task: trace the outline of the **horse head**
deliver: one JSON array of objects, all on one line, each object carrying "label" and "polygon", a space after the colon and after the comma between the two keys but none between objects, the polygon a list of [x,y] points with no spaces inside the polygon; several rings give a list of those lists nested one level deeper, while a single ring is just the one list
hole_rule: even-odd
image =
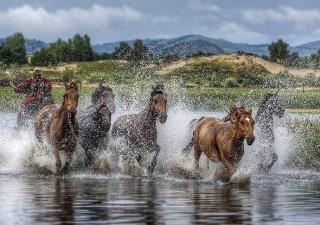
[{"label": "horse head", "polygon": [[94,114],[94,119],[97,123],[103,127],[111,126],[110,125],[111,121],[111,114],[112,114],[109,109],[106,105],[100,105],[96,110]]},{"label": "horse head", "polygon": [[284,116],[285,110],[285,106],[283,102],[278,98],[278,94],[274,94],[268,93],[264,96],[264,98],[258,109],[257,114],[257,118],[260,119],[264,119],[261,117],[267,118],[271,117],[271,119],[273,115],[275,115],[280,118],[281,118]]},{"label": "horse head", "polygon": [[76,83],[72,82],[69,84],[65,84],[65,88],[66,90],[63,97],[64,97],[63,105],[65,109],[69,112],[76,112],[76,111],[78,104],[79,96],[78,87]]},{"label": "horse head", "polygon": [[254,126],[255,122],[252,117],[252,110],[247,110],[243,107],[239,107],[239,108],[233,105],[230,108],[230,119],[231,123],[236,125],[238,128],[238,135],[246,139],[248,145],[252,145],[255,140],[254,130]]},{"label": "horse head", "polygon": [[100,108],[100,106],[106,106],[111,113],[114,113],[116,109],[115,100],[115,96],[112,88],[108,86],[104,86],[101,82],[94,92],[91,97],[92,99],[92,103],[95,107]]},{"label": "horse head", "polygon": [[160,123],[165,123],[167,119],[167,101],[166,96],[163,89],[164,89],[163,85],[159,85],[155,86],[152,86],[152,89],[150,101],[150,106],[151,111],[155,117],[159,119]]}]

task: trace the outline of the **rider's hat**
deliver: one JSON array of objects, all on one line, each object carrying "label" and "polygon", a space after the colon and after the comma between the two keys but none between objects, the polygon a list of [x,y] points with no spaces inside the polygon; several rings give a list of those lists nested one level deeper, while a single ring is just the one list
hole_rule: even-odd
[{"label": "rider's hat", "polygon": [[33,74],[34,76],[38,75],[42,75],[42,73],[41,69],[37,68],[36,67],[33,71]]}]

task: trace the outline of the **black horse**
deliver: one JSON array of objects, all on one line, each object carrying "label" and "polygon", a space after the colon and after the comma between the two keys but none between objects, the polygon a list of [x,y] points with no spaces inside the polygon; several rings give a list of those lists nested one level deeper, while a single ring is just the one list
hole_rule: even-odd
[{"label": "black horse", "polygon": [[273,145],[275,140],[274,130],[273,127],[274,116],[281,118],[284,116],[285,111],[285,107],[282,101],[279,99],[277,94],[267,93],[263,100],[258,108],[257,113],[255,119],[256,124],[257,140],[255,144],[258,148],[258,170],[265,173],[269,172],[276,161],[277,161],[278,157],[275,152]]},{"label": "black horse", "polygon": [[111,116],[115,111],[115,97],[113,91],[109,86],[105,86],[101,83],[92,95],[92,104],[80,112],[79,119],[78,118],[80,129],[80,138],[79,142],[85,151],[86,157],[85,162],[86,166],[92,165],[95,155],[103,150],[106,146],[108,142],[108,132],[110,128],[111,124]]}]

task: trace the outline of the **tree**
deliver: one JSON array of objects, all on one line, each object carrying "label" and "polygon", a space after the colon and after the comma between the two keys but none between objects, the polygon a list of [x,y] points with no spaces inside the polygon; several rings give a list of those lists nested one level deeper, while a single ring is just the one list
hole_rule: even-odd
[{"label": "tree", "polygon": [[8,66],[15,63],[19,64],[23,64],[27,63],[27,55],[25,45],[25,41],[24,37],[22,33],[15,33],[15,34],[7,38],[5,42],[2,44],[0,52],[0,60],[2,60],[4,65]]},{"label": "tree", "polygon": [[268,48],[270,55],[270,60],[272,61],[281,63],[287,58],[289,54],[288,47],[289,45],[286,43],[281,39],[280,39],[276,42],[272,42],[271,45],[268,46]]},{"label": "tree", "polygon": [[128,43],[126,42],[120,42],[119,46],[115,48],[114,55],[115,55],[117,59],[126,60],[131,60],[132,50],[132,49]]},{"label": "tree", "polygon": [[90,38],[86,33],[83,37],[83,61],[90,61],[94,59],[94,53],[90,42]]},{"label": "tree", "polygon": [[44,66],[53,65],[57,65],[58,63],[53,52],[52,53],[52,49],[48,48],[43,48],[39,51],[35,52],[31,59],[31,65],[36,66]]},{"label": "tree", "polygon": [[89,61],[93,60],[95,56],[92,48],[90,42],[90,37],[87,35],[82,36],[76,33],[72,39],[68,39],[68,41],[64,41],[60,39],[50,44],[49,48],[45,49],[44,48],[34,54],[34,55],[31,59],[31,64],[40,66],[55,65],[63,62],[84,61]]},{"label": "tree", "polygon": [[300,67],[302,63],[302,60],[297,52],[293,52],[292,54],[288,54],[288,56],[283,60],[283,64],[286,66],[291,67]]},{"label": "tree", "polygon": [[134,45],[131,58],[132,60],[138,62],[136,61],[141,61],[149,59],[149,52],[148,48],[144,45],[142,40],[138,39],[134,42]]},{"label": "tree", "polygon": [[312,54],[310,57],[310,62],[312,67],[316,69],[319,69],[320,67],[320,50],[316,51],[318,52]]}]

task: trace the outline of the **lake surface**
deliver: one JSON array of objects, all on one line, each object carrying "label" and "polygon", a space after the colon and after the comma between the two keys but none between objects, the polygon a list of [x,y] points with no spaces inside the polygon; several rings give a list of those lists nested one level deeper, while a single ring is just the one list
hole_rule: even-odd
[{"label": "lake surface", "polygon": [[[273,175],[259,179],[249,185],[243,184],[230,184],[220,185],[210,182],[191,181],[160,178],[147,179],[139,178],[91,177],[81,175],[67,178],[18,176],[2,176],[0,178],[0,214],[1,224],[319,224],[320,218],[320,186],[312,180],[297,181],[294,177],[279,175],[284,181],[277,183],[266,181],[274,179]],[[319,179],[318,175],[313,175],[312,178]]]},{"label": "lake surface", "polygon": [[[281,124],[276,130],[276,150],[279,156],[279,160],[269,175],[250,175],[246,174],[235,183],[231,184],[216,183],[209,175],[200,180],[195,180],[184,176],[172,168],[179,164],[186,163],[185,168],[192,168],[192,161],[184,162],[177,155],[180,150],[187,142],[186,125],[190,119],[202,115],[202,112],[192,113],[175,111],[170,113],[167,124],[159,127],[159,143],[162,149],[159,158],[159,166],[153,178],[135,177],[117,172],[93,174],[92,172],[74,170],[70,176],[64,177],[47,176],[40,171],[30,170],[30,153],[34,146],[32,131],[28,131],[18,134],[14,131],[14,114],[0,113],[0,132],[0,224],[120,224],[229,224],[319,224],[320,218],[320,174],[315,172],[292,170],[287,169],[282,163],[290,149],[290,138]],[[31,163],[54,164],[50,157],[33,159]],[[207,113],[222,117],[222,113]],[[251,163],[247,158],[243,158],[245,164]],[[301,119],[306,115],[300,115]]]}]

